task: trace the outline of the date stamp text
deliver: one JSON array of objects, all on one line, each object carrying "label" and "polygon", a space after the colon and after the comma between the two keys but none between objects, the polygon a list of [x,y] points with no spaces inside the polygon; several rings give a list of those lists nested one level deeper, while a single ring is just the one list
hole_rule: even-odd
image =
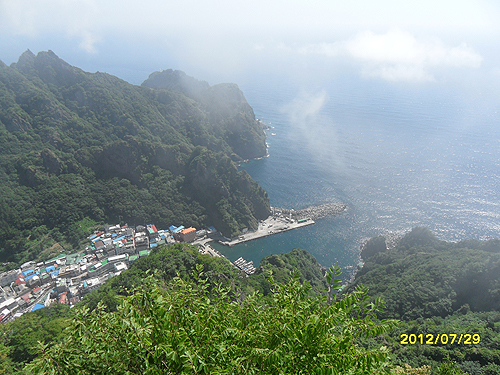
[{"label": "date stamp text", "polygon": [[480,335],[478,333],[470,334],[469,333],[463,334],[450,333],[434,334],[429,333],[427,334],[419,333],[421,334],[404,334],[404,333],[400,335],[400,345],[414,345],[418,344],[423,345],[476,345],[480,343],[481,339]]}]

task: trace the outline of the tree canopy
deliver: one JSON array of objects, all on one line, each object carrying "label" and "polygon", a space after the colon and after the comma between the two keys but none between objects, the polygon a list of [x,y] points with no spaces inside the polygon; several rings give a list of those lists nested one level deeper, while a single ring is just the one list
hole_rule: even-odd
[{"label": "tree canopy", "polygon": [[236,374],[311,374],[370,374],[381,371],[389,371],[388,352],[383,346],[367,349],[357,343],[360,338],[380,336],[390,331],[394,321],[377,321],[376,315],[381,309],[381,303],[368,303],[365,289],[359,287],[354,292],[328,305],[325,298],[309,297],[309,283],[300,283],[297,273],[288,284],[277,284],[271,279],[273,286],[271,298],[266,298],[257,293],[242,299],[232,289],[217,285],[217,297],[209,297],[209,284],[202,267],[198,265],[193,282],[177,277],[168,284],[161,285],[151,276],[131,295],[123,299],[116,312],[106,312],[102,304],[91,313],[84,309],[78,313],[63,342],[48,348],[42,345],[42,354],[28,368],[35,373],[54,374]]}]

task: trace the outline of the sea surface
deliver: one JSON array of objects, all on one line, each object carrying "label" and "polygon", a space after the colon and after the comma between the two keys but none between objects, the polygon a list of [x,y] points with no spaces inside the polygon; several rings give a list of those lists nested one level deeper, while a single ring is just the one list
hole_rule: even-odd
[{"label": "sea surface", "polygon": [[307,88],[264,77],[241,87],[257,117],[273,128],[267,131],[269,157],[241,165],[268,193],[272,206],[298,209],[317,204],[340,201],[349,206],[343,215],[317,220],[316,225],[275,235],[229,248],[216,244],[216,248],[232,261],[242,256],[258,265],[263,256],[288,252],[297,246],[307,250],[326,268],[336,263],[344,268],[344,278],[349,277],[360,260],[360,246],[370,237],[391,232],[404,233],[417,226],[429,227],[441,240],[486,239],[500,237],[500,102],[494,92],[436,82],[414,85],[395,84],[349,77]]}]

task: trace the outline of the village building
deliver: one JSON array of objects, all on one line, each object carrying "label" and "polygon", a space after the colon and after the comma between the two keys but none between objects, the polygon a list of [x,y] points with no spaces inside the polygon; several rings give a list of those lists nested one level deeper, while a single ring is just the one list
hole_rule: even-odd
[{"label": "village building", "polygon": [[15,269],[10,271],[4,272],[0,274],[0,285],[1,287],[9,285],[13,282],[15,282],[18,278],[19,274],[21,274],[21,270],[19,269]]},{"label": "village building", "polygon": [[192,227],[189,227],[191,228],[183,229],[180,233],[180,240],[183,242],[191,242],[195,240],[196,236],[196,229]]},{"label": "village building", "polygon": [[26,262],[20,266],[21,270],[23,271],[28,269],[34,266],[35,264],[35,262],[33,261],[30,261]]},{"label": "village building", "polygon": [[145,250],[149,248],[149,242],[148,237],[139,233],[140,234],[136,234],[135,241],[135,247],[138,252],[142,250]]},{"label": "village building", "polygon": [[71,254],[60,254],[55,257],[44,262],[36,263],[32,261],[24,263],[19,269],[0,273],[0,322],[11,320],[27,312],[48,306],[53,303],[60,303],[73,304],[86,294],[98,288],[108,279],[128,269],[129,265],[141,258],[148,256],[154,247],[177,241],[192,242],[198,237],[204,236],[208,232],[202,231],[197,233],[195,228],[190,228],[170,226],[168,230],[160,230],[152,223],[145,226],[131,227],[107,226],[104,231],[97,231],[88,237],[90,244],[86,246],[85,250]]},{"label": "village building", "polygon": [[103,283],[103,281],[96,277],[97,278],[92,278],[87,280],[83,282],[81,287],[80,290],[80,295],[85,295],[99,288]]},{"label": "village building", "polygon": [[12,312],[19,307],[19,305],[15,298],[10,298],[0,303],[0,311],[2,311],[5,309],[11,310],[9,311]]}]

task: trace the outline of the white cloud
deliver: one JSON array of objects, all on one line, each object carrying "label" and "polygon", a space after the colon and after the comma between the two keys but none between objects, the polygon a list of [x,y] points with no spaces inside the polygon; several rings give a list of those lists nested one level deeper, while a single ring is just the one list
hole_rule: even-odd
[{"label": "white cloud", "polygon": [[104,23],[103,10],[94,0],[11,0],[0,0],[0,30],[3,35],[11,34],[35,38],[41,35],[52,34],[63,35],[68,38],[76,38],[80,48],[89,53],[96,53],[96,45],[101,39],[102,27]]},{"label": "white cloud", "polygon": [[[144,60],[166,56],[186,68],[197,67],[215,72],[245,72],[251,69],[259,70],[268,69],[279,72],[290,71],[290,75],[303,76],[320,65],[329,63],[332,59],[322,59],[308,65],[309,61],[300,61],[297,51],[307,55],[335,57],[338,61],[359,64],[358,71],[366,76],[392,80],[431,80],[439,67],[477,67],[481,62],[481,57],[468,46],[459,42],[466,38],[473,43],[484,40],[483,35],[500,35],[499,6],[488,0],[439,1],[429,0],[410,2],[387,0],[311,0],[307,1],[273,0],[185,0],[181,2],[168,0],[0,0],[0,41],[14,51],[19,44],[30,48],[37,40],[51,40],[49,48],[57,52],[68,46],[68,41],[87,53],[103,56],[116,45],[131,46],[123,49],[121,60],[126,65],[134,48],[145,52],[145,45],[151,45],[151,54],[144,53]],[[407,32],[400,30],[418,31],[419,35],[445,35],[458,42],[447,42],[451,47],[435,41],[422,40]],[[373,32],[358,32],[367,29]]]},{"label": "white cloud", "polygon": [[80,40],[79,47],[86,52],[94,54],[97,53],[96,44],[100,41],[100,37],[97,36],[93,34],[93,33],[86,30],[82,30],[76,33],[75,33]]},{"label": "white cloud", "polygon": [[418,40],[411,33],[398,29],[393,29],[383,34],[376,34],[370,31],[358,33],[355,37],[345,41],[312,45],[298,49],[301,54],[318,54],[333,58],[347,57],[360,64],[362,73],[366,76],[379,78],[392,81],[427,81],[435,79],[431,71],[436,68],[457,67],[477,68],[481,65],[482,57],[470,47],[463,43],[455,47],[445,46],[440,40]]},{"label": "white cloud", "polygon": [[464,44],[452,48],[444,46],[441,42],[436,40],[431,42],[419,41],[410,33],[397,29],[393,29],[384,34],[375,34],[371,31],[360,33],[354,38],[345,43],[346,51],[355,58],[366,61],[371,61],[377,63],[397,64],[420,65],[443,65],[462,66],[479,67],[482,59],[478,54]]}]

